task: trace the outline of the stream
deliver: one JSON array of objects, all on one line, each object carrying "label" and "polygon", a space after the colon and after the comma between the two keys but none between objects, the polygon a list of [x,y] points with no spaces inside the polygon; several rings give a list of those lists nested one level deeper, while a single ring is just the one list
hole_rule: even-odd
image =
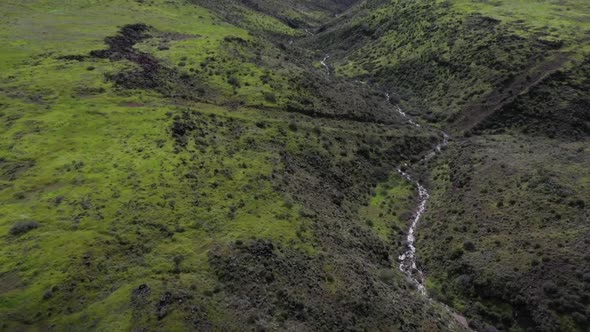
[{"label": "stream", "polygon": [[[398,169],[399,174],[408,181],[416,185],[418,192],[419,202],[412,217],[412,221],[408,230],[406,238],[406,247],[404,251],[398,258],[399,264],[398,268],[416,287],[420,294],[427,298],[431,302],[439,304],[467,331],[472,331],[465,317],[457,313],[447,305],[428,296],[425,284],[425,278],[424,274],[418,267],[416,263],[416,257],[415,236],[420,222],[426,210],[427,204],[430,198],[427,188],[409,174],[410,165],[406,163]],[[448,146],[450,137],[447,133],[441,131],[444,139],[433,148],[419,163],[431,160],[438,154],[442,153],[443,149]],[[393,109],[398,113],[411,125],[417,128],[424,130],[421,125],[417,123],[396,104]],[[320,62],[326,70],[328,77],[330,74],[330,68],[326,61],[331,57],[327,54]],[[386,92],[385,96],[388,104],[390,104],[390,94]],[[355,81],[360,84],[366,84],[365,82]]]},{"label": "stream", "polygon": [[[412,118],[407,115],[399,106],[395,105],[394,107],[397,112],[403,117],[412,125],[418,128],[421,128],[421,125],[418,124],[412,120]],[[386,93],[386,98],[388,103],[390,103],[390,94],[388,93]]]},{"label": "stream", "polygon": [[327,55],[323,58],[324,59],[320,61],[321,65],[325,68],[328,76],[330,75],[330,68],[326,62],[330,57],[331,56]]},{"label": "stream", "polygon": [[[424,285],[424,274],[417,266],[416,259],[415,234],[421,219],[426,210],[426,205],[430,197],[428,190],[417,180],[413,179],[411,175],[400,168],[397,171],[407,180],[415,184],[418,190],[419,198],[419,203],[413,216],[412,222],[406,236],[406,250],[399,257],[399,269],[416,285],[418,290],[421,294],[426,295],[426,289]],[[449,137],[447,134],[443,134],[444,138],[442,142],[437,145],[434,150],[425,156],[421,161],[428,161],[439,153],[448,145]],[[403,165],[408,168],[408,163]]]},{"label": "stream", "polygon": [[[400,263],[399,268],[416,286],[419,292],[423,295],[427,295],[424,283],[424,274],[417,266],[416,259],[415,235],[420,221],[426,210],[426,206],[430,196],[428,191],[419,181],[415,179],[407,172],[398,167],[399,174],[410,182],[414,183],[418,189],[419,199],[419,203],[413,215],[411,224],[406,237],[406,249],[398,258]],[[423,158],[420,162],[427,161],[431,159],[441,152],[449,143],[450,136],[443,132],[443,141],[436,145],[434,149]],[[396,104],[395,110],[413,126],[417,128],[423,128],[418,124],[399,107]],[[386,92],[386,101],[390,104],[390,94]],[[404,164],[404,168],[408,168],[409,164]]]},{"label": "stream", "polygon": [[[439,303],[466,331],[472,331],[466,318],[456,312],[447,305],[428,296],[425,284],[425,277],[423,272],[417,267],[416,260],[415,234],[423,215],[426,211],[426,206],[430,198],[428,190],[418,180],[413,178],[409,173],[400,167],[398,171],[406,180],[415,184],[418,190],[419,202],[412,218],[413,218],[407,233],[405,251],[398,257],[399,263],[399,270],[404,273],[409,280],[415,285],[420,294],[426,297],[429,301]],[[433,150],[421,159],[419,163],[431,160],[438,154],[442,152],[445,147],[448,146],[450,137],[447,133],[442,132],[443,138],[442,142],[436,145]],[[417,128],[423,128],[414,121],[400,107],[396,105],[394,109],[412,125]],[[386,93],[387,102],[390,103],[390,94]],[[410,166],[406,163],[403,168],[406,169]]]},{"label": "stream", "polygon": [[[405,251],[398,257],[399,263],[399,270],[404,273],[409,280],[415,285],[420,294],[426,297],[429,301],[439,303],[466,331],[472,331],[466,318],[456,312],[447,305],[428,296],[425,285],[425,277],[423,272],[417,267],[416,260],[415,233],[426,210],[426,206],[430,198],[428,190],[418,180],[413,178],[409,173],[400,167],[398,171],[406,180],[415,184],[418,190],[419,202],[412,218],[413,218],[407,233]],[[442,142],[436,145],[433,150],[420,160],[420,163],[434,158],[437,154],[442,153],[443,149],[448,146],[450,137],[447,133],[442,132],[443,138]],[[397,104],[394,109],[412,125],[417,128],[423,128],[411,119]],[[390,103],[390,95],[386,93],[387,102]],[[403,168],[406,169],[410,166],[406,163]]]}]

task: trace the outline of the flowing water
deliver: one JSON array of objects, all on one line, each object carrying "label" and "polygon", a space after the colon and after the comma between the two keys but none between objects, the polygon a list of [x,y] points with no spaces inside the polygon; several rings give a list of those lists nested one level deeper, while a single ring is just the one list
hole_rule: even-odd
[{"label": "flowing water", "polygon": [[330,57],[331,56],[327,55],[323,58],[324,59],[320,61],[321,65],[325,68],[328,76],[330,75],[330,68],[326,62]]},{"label": "flowing water", "polygon": [[[421,128],[421,125],[418,124],[411,119],[399,106],[395,105],[394,108],[394,109],[412,125],[418,128]],[[388,93],[386,93],[386,97],[388,104],[390,101],[390,94]]]},{"label": "flowing water", "polygon": [[[467,331],[472,331],[469,326],[465,317],[457,313],[443,303],[439,302],[428,296],[424,283],[425,279],[424,273],[419,269],[416,263],[416,258],[415,235],[420,222],[426,210],[427,204],[430,198],[429,192],[418,180],[413,178],[408,172],[410,165],[404,164],[405,171],[400,167],[398,171],[406,180],[415,184],[418,190],[419,202],[412,219],[406,238],[406,247],[403,253],[399,257],[399,268],[416,287],[418,291],[430,301],[438,303]],[[449,143],[450,136],[442,131],[443,141],[436,145],[433,150],[424,157],[421,162],[428,161],[443,151],[443,150]],[[421,125],[417,123],[398,106],[396,105],[394,109],[414,127],[422,129]],[[326,69],[328,75],[330,75],[330,68],[326,62],[331,56],[327,55],[320,62]],[[390,103],[390,94],[386,93],[387,102]]]},{"label": "flowing water", "polygon": [[[424,284],[424,274],[417,266],[416,259],[415,234],[420,221],[426,210],[426,206],[429,199],[430,195],[426,188],[417,180],[414,179],[411,175],[400,168],[398,171],[405,179],[415,184],[418,190],[419,198],[419,203],[414,215],[406,237],[406,248],[403,254],[399,255],[399,269],[414,283],[421,294],[426,295],[426,290]],[[443,142],[437,145],[433,151],[426,155],[422,160],[428,160],[434,157],[438,153],[442,152],[443,148],[448,145],[449,136],[444,134]],[[404,166],[409,167],[406,163]]]},{"label": "flowing water", "polygon": [[[418,190],[419,198],[419,202],[412,218],[413,218],[406,236],[406,247],[403,253],[399,257],[399,270],[403,272],[416,287],[419,292],[433,302],[438,302],[466,331],[472,331],[465,317],[457,313],[444,303],[439,302],[428,296],[424,283],[425,279],[424,273],[417,267],[416,258],[415,235],[420,222],[426,210],[427,204],[430,198],[429,192],[418,180],[413,178],[408,172],[399,167],[398,172],[407,180],[415,184]],[[443,150],[449,143],[450,136],[442,131],[443,136],[443,140],[435,146],[433,150],[424,157],[420,162],[428,161],[443,151]],[[423,128],[411,119],[399,106],[395,106],[396,111],[403,117],[407,119],[410,124],[418,128]],[[390,95],[386,93],[387,102],[390,103]],[[408,168],[409,164],[404,164],[404,169]]]},{"label": "flowing water", "polygon": [[[426,188],[417,180],[416,180],[407,172],[399,168],[398,171],[406,180],[415,184],[418,190],[419,198],[419,203],[413,216],[406,238],[406,249],[399,257],[399,269],[414,283],[421,294],[426,295],[426,289],[424,285],[424,274],[417,266],[416,259],[415,234],[420,221],[426,210],[426,206],[430,197],[430,195]],[[422,161],[427,161],[433,158],[447,146],[449,142],[449,135],[443,132],[443,141],[437,145],[434,149],[423,158]],[[410,118],[397,104],[394,109],[412,125],[418,128],[423,128]],[[390,95],[386,92],[386,97],[388,104],[390,101]],[[405,168],[409,166],[405,164]]]}]

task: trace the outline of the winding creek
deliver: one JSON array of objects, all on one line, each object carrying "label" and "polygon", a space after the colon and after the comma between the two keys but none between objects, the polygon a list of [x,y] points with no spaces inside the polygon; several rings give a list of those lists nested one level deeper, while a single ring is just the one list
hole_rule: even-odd
[{"label": "winding creek", "polygon": [[[397,112],[403,117],[412,125],[418,128],[421,128],[421,125],[416,123],[413,119],[406,114],[399,106],[395,105],[394,107]],[[386,98],[388,103],[390,102],[390,98],[391,98],[389,93],[386,93]]]},{"label": "winding creek", "polygon": [[[438,301],[427,295],[425,284],[425,277],[423,271],[419,269],[416,263],[416,256],[415,235],[420,222],[423,216],[426,211],[426,207],[430,197],[428,190],[418,180],[414,178],[400,167],[398,171],[406,180],[415,184],[417,188],[419,197],[419,202],[412,217],[413,218],[407,233],[406,240],[406,247],[403,253],[398,257],[399,263],[399,268],[416,287],[420,294],[426,297],[429,301],[438,303],[467,331],[472,331],[466,318],[455,311],[445,304]],[[443,141],[436,145],[433,150],[426,155],[420,162],[428,161],[443,151],[443,150],[449,143],[450,136],[446,133],[442,131]],[[418,128],[423,128],[410,118],[397,104],[394,109],[412,125]],[[390,103],[390,95],[386,93],[387,102]],[[406,169],[410,167],[406,162],[403,169]]]},{"label": "winding creek", "polygon": [[[398,169],[399,174],[408,181],[415,184],[418,191],[419,202],[412,217],[412,221],[408,230],[406,238],[406,246],[403,253],[398,258],[399,264],[398,268],[416,287],[419,293],[428,299],[428,301],[439,304],[467,331],[472,331],[465,317],[459,314],[445,304],[436,300],[428,295],[425,285],[425,275],[418,267],[416,261],[416,255],[415,236],[420,222],[426,210],[430,195],[426,187],[420,183],[421,182],[410,175],[410,167],[407,163]],[[446,132],[441,132],[444,139],[431,150],[420,162],[428,161],[443,151],[443,150],[449,143],[450,136]],[[425,130],[421,125],[417,123],[398,106],[395,104],[394,109],[411,125],[420,129]],[[319,62],[326,70],[328,77],[330,74],[330,68],[326,61],[331,57],[327,55]],[[386,92],[385,96],[388,104],[390,104],[390,94]],[[357,83],[366,84],[366,83],[357,81]]]},{"label": "winding creek", "polygon": [[[411,175],[400,168],[397,171],[407,180],[415,184],[418,190],[419,198],[419,203],[414,214],[410,227],[407,233],[406,240],[407,246],[403,254],[399,255],[399,269],[416,284],[417,288],[421,294],[426,295],[426,289],[424,285],[424,274],[417,266],[416,259],[415,234],[421,219],[426,210],[427,203],[430,198],[430,195],[426,188],[417,180],[413,179]],[[441,152],[444,147],[448,145],[449,136],[443,133],[444,137],[443,142],[439,143],[432,152],[426,155],[422,160],[428,160],[435,156],[436,154]],[[405,168],[409,166],[404,163]]]},{"label": "winding creek", "polygon": [[322,66],[326,69],[326,72],[329,77],[330,74],[330,68],[326,62],[330,57],[329,55],[326,55],[320,62]]},{"label": "winding creek", "polygon": [[[416,286],[418,290],[422,295],[426,295],[426,289],[424,285],[424,274],[417,266],[416,259],[415,234],[420,221],[426,210],[426,206],[429,199],[430,195],[426,188],[417,180],[413,179],[411,175],[400,168],[398,170],[399,174],[410,182],[415,183],[418,190],[419,198],[419,203],[414,213],[412,221],[406,237],[406,249],[399,257],[399,268]],[[421,160],[426,161],[431,159],[438,153],[442,152],[443,148],[447,146],[449,141],[449,136],[443,132],[443,141],[437,145],[437,146]],[[423,128],[410,118],[397,104],[394,109],[412,125],[418,128]],[[390,95],[386,92],[386,97],[388,104],[390,101]],[[408,167],[408,164],[404,164],[404,168]]]}]

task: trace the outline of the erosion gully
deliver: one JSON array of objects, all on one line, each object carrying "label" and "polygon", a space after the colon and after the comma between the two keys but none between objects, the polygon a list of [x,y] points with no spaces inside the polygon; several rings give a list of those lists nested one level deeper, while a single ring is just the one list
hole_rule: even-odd
[{"label": "erosion gully", "polygon": [[[428,295],[425,285],[425,277],[423,271],[419,269],[416,263],[416,258],[415,235],[420,222],[426,210],[427,204],[430,198],[430,194],[426,188],[419,180],[415,179],[408,173],[410,171],[405,171],[400,167],[397,172],[407,180],[415,184],[417,188],[419,197],[419,203],[413,215],[411,223],[406,236],[406,246],[404,252],[398,257],[399,263],[399,268],[416,287],[420,294],[428,298],[428,300],[439,304],[454,317],[457,322],[467,331],[472,331],[465,317],[452,310],[449,306],[434,299]],[[446,133],[442,132],[443,136],[443,140],[430,152],[421,160],[421,162],[430,160],[442,151],[449,143],[450,136]],[[418,128],[422,128],[419,124],[415,123],[410,117],[397,106],[395,106],[397,111],[412,125]],[[410,166],[406,163],[403,168],[408,170]],[[385,94],[389,103],[390,98],[389,94]]]},{"label": "erosion gully", "polygon": [[[412,217],[412,220],[406,236],[406,246],[404,252],[398,257],[399,265],[399,270],[404,273],[411,283],[415,285],[419,293],[430,301],[441,305],[466,331],[472,331],[465,317],[455,312],[447,305],[436,300],[428,295],[425,285],[425,276],[422,270],[419,269],[416,262],[416,255],[415,236],[420,222],[426,210],[430,195],[426,187],[410,174],[411,165],[405,163],[402,167],[398,168],[398,173],[408,181],[413,183],[417,186],[419,202]],[[443,140],[438,144],[420,162],[428,161],[441,153],[446,146],[448,146],[450,137],[447,133],[441,132],[443,136]],[[411,125],[422,130],[426,130],[403,111],[397,104],[394,109]],[[331,56],[327,55],[319,62],[326,70],[328,77],[331,72],[330,67],[326,62]],[[390,94],[385,93],[388,104],[390,103]],[[367,84],[364,82],[357,82],[361,84]]]},{"label": "erosion gully", "polygon": [[[416,260],[415,234],[423,216],[426,211],[426,206],[431,196],[425,186],[411,176],[408,171],[405,171],[400,167],[398,171],[402,177],[416,185],[418,191],[419,203],[413,215],[411,223],[406,236],[406,246],[404,252],[398,257],[399,263],[399,268],[416,287],[420,294],[428,298],[428,300],[440,304],[466,331],[472,331],[465,317],[457,313],[445,304],[435,300],[427,294],[425,283],[425,277],[423,271],[417,267]],[[436,145],[420,162],[428,161],[443,151],[443,150],[449,143],[450,136],[446,133],[442,131],[443,141]],[[396,104],[395,110],[413,126],[424,130],[421,125],[417,123],[398,106]],[[390,103],[390,94],[386,93],[387,102]],[[411,166],[405,163],[403,168],[407,170]]]}]

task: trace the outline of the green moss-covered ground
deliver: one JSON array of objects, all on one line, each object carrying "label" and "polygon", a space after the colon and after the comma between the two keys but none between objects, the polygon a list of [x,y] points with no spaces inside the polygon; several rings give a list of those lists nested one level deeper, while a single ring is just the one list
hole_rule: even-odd
[{"label": "green moss-covered ground", "polygon": [[[87,55],[91,50],[104,49],[103,38],[116,34],[121,25],[140,22],[164,32],[188,35],[171,42],[165,55],[154,52],[162,61],[174,66],[186,56],[188,65],[197,64],[221,51],[225,37],[248,38],[247,32],[222,22],[202,8],[169,2],[145,4],[127,1],[103,3],[89,1],[72,3],[32,1],[18,4],[3,3],[2,48],[2,156],[1,224],[3,237],[2,254],[2,302],[3,329],[11,330],[40,321],[50,325],[106,330],[125,330],[138,323],[129,300],[131,290],[144,283],[150,285],[152,297],[168,288],[199,288],[199,294],[215,288],[205,252],[214,244],[256,237],[299,243],[306,233],[298,230],[306,221],[297,214],[298,206],[287,206],[284,197],[274,192],[268,179],[273,169],[271,151],[242,149],[251,138],[245,135],[230,141],[230,129],[219,129],[218,122],[255,123],[256,111],[232,115],[227,108],[208,104],[183,105],[163,99],[159,94],[143,90],[118,91],[104,76],[134,65],[89,57],[79,61],[60,58],[69,55]],[[199,157],[179,150],[170,132],[175,117],[183,111],[198,114],[213,122],[203,121],[201,130],[212,133],[191,148],[199,151]],[[13,223],[29,220],[39,222],[39,228],[22,235],[11,235]],[[228,319],[212,301],[204,310],[214,323]],[[230,95],[228,84],[217,76],[206,82]],[[246,185],[256,189],[255,195],[241,191]],[[263,129],[248,135],[267,135]],[[252,96],[258,95],[247,90],[241,93]],[[245,65],[249,73],[257,70]],[[312,250],[309,246],[301,245],[303,250]]]},{"label": "green moss-covered ground", "polygon": [[415,196],[415,187],[396,174],[390,179],[379,184],[373,193],[373,196],[367,206],[361,209],[361,215],[367,224],[372,227],[381,238],[395,241],[399,240],[399,235],[406,231],[407,223],[411,216],[412,210],[416,207]]}]

